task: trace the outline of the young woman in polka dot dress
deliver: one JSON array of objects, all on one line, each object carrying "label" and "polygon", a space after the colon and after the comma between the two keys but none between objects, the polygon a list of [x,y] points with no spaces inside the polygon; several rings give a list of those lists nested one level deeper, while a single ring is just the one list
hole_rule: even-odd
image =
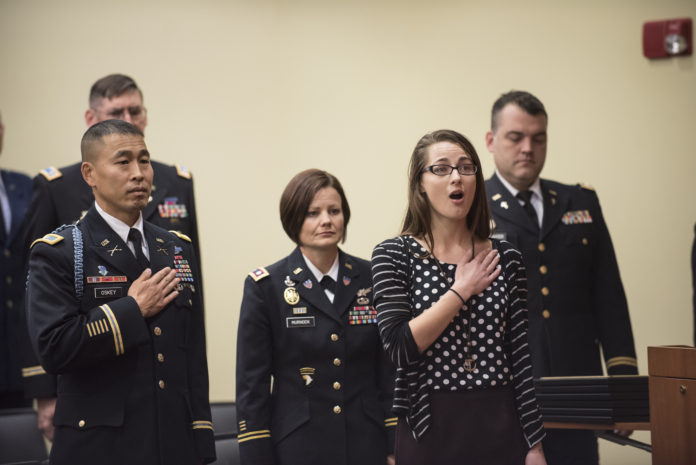
[{"label": "young woman in polka dot dress", "polygon": [[395,450],[397,465],[426,464],[507,464],[546,465],[540,441],[545,436],[534,392],[527,336],[526,277],[520,253],[508,243],[489,240],[490,220],[479,159],[473,145],[461,134],[447,129],[424,135],[416,146],[411,159],[409,178],[409,204],[401,236],[384,241],[374,249],[372,260],[374,299],[378,313],[378,325],[385,348],[397,368],[394,409],[399,417]]}]

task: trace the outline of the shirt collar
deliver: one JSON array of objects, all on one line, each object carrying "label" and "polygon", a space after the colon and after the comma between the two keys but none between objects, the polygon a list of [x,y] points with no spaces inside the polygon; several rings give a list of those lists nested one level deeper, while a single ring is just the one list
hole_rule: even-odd
[{"label": "shirt collar", "polygon": [[302,255],[310,271],[311,271],[317,282],[321,282],[321,280],[324,276],[328,276],[337,282],[339,265],[338,252],[336,257],[329,271],[326,275],[321,272],[308,258],[308,257],[303,254]]},{"label": "shirt collar", "polygon": [[[102,209],[96,201],[95,202],[96,210],[114,232],[122,239],[124,243],[128,244],[128,235],[131,227],[119,219],[109,214]],[[138,219],[132,227],[136,229],[140,232],[142,238],[145,238],[144,234],[142,213],[141,212]],[[143,239],[143,245],[147,242]]]},{"label": "shirt collar", "polygon": [[[514,198],[517,194],[520,191],[511,185],[500,173],[496,168],[496,174],[501,182],[505,187],[512,195]],[[528,189],[538,196],[539,199],[543,199],[541,187],[540,182],[540,178],[537,177],[533,184]]]}]

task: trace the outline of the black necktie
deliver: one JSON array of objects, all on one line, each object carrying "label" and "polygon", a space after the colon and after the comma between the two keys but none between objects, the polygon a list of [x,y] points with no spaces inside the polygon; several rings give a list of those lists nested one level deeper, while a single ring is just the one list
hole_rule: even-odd
[{"label": "black necktie", "polygon": [[324,289],[329,291],[335,295],[336,291],[336,283],[334,279],[327,275],[326,275],[321,279],[320,283]]},{"label": "black necktie", "polygon": [[150,264],[148,260],[144,255],[142,248],[142,237],[140,231],[134,228],[131,228],[128,235],[128,240],[132,242],[134,246],[135,252],[135,257],[138,263],[142,269],[148,268]]},{"label": "black necktie", "polygon": [[524,202],[523,208],[528,215],[532,220],[536,229],[539,229],[539,224],[537,212],[531,203],[531,199],[533,192],[529,190],[525,191],[519,191],[516,196]]}]

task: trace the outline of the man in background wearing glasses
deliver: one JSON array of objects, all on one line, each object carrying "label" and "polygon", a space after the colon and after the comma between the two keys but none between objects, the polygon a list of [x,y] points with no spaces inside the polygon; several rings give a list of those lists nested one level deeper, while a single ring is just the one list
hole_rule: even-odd
[{"label": "man in background wearing glasses", "polygon": [[[512,91],[501,96],[493,105],[490,131],[486,135],[486,144],[493,157],[497,172],[485,183],[492,217],[495,223],[492,237],[509,241],[522,253],[528,276],[529,343],[534,377],[603,375],[600,353],[601,346],[609,375],[637,374],[637,368],[633,337],[627,304],[610,235],[604,220],[597,196],[593,189],[582,185],[567,185],[539,178],[546,157],[548,116],[542,103],[528,92]],[[593,431],[547,429],[543,447],[548,464],[598,464],[597,442]]]},{"label": "man in background wearing glasses", "polygon": [[[61,168],[50,167],[42,170],[34,179],[32,201],[28,211],[25,233],[26,253],[33,241],[63,225],[74,223],[82,217],[95,201],[92,191],[82,178],[80,162]],[[154,177],[150,200],[142,212],[143,219],[168,230],[177,230],[192,239],[197,260],[197,269],[201,269],[192,176],[189,171],[181,165],[172,166],[151,161]],[[84,114],[87,127],[108,119],[119,119],[131,123],[144,133],[147,122],[147,114],[142,93],[133,79],[123,74],[111,74],[96,81],[90,90],[89,107]],[[48,439],[52,439],[53,431],[52,419],[55,406],[56,380],[54,376],[46,374],[40,365],[29,344],[23,346],[23,377],[26,396],[37,399],[40,428]]]}]

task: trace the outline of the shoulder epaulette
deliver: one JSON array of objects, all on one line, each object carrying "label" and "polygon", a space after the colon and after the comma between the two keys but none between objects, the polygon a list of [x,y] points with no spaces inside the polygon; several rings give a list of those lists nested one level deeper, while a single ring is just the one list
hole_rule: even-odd
[{"label": "shoulder epaulette", "polygon": [[270,274],[265,268],[261,267],[258,268],[250,272],[249,275],[253,280],[257,282],[266,277],[270,276]]},{"label": "shoulder epaulette", "polygon": [[175,167],[178,175],[183,178],[187,179],[191,179],[192,175],[188,168],[184,166],[179,164],[175,164]]},{"label": "shoulder epaulette", "polygon": [[174,230],[170,230],[169,232],[175,235],[179,238],[187,242],[191,243],[192,241],[189,236],[186,235],[178,231]]},{"label": "shoulder epaulette", "polygon": [[50,233],[32,242],[30,249],[37,243],[41,242],[46,243],[50,245],[54,245],[57,243],[61,242],[64,238],[63,236],[56,234]]},{"label": "shoulder epaulette", "polygon": [[40,171],[40,174],[44,176],[49,182],[59,178],[62,177],[62,172],[58,169],[52,166],[49,167],[44,169]]},{"label": "shoulder epaulette", "polygon": [[592,191],[595,191],[595,189],[594,187],[583,183],[579,183],[578,186],[584,189]]}]

